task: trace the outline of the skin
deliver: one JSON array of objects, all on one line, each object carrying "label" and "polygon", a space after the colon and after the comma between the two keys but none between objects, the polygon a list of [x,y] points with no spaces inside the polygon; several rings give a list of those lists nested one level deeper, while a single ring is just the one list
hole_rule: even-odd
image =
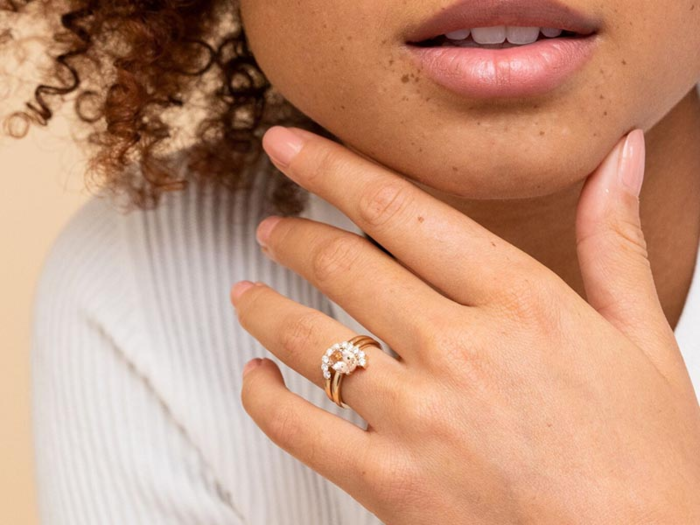
[{"label": "skin", "polygon": [[[255,422],[277,444],[338,485],[387,524],[474,523],[697,523],[700,519],[700,409],[671,328],[658,301],[641,228],[637,192],[644,170],[644,138],[640,129],[631,133],[587,180],[576,211],[578,256],[588,297],[588,303],[547,267],[398,175],[326,139],[277,127],[267,132],[262,143],[275,164],[291,178],[333,204],[396,256],[396,261],[360,235],[303,218],[269,217],[258,226],[257,237],[266,255],[303,276],[401,355],[400,361],[375,348],[368,348],[370,365],[343,380],[342,397],[369,424],[365,430],[306,401],[286,388],[278,366],[270,359],[251,361],[243,372],[242,403]],[[319,350],[356,335],[336,320],[285,297],[266,285],[242,281],[231,290],[239,323],[284,363],[322,387]]]},{"label": "skin", "polygon": [[[258,227],[258,234],[266,254],[309,280],[402,355],[399,362],[380,352],[370,352],[370,370],[357,372],[343,382],[343,397],[369,424],[360,430],[290,394],[272,360],[253,361],[244,378],[242,402],[255,421],[275,442],[347,491],[387,523],[576,523],[699,522],[696,493],[700,487],[700,413],[672,330],[686,301],[700,233],[700,104],[693,89],[700,76],[700,9],[692,0],[566,3],[601,20],[599,48],[591,61],[565,84],[542,97],[494,101],[461,99],[432,84],[402,54],[403,33],[447,3],[242,0],[241,11],[254,54],[272,84],[290,101],[341,139],[342,146],[305,132],[292,160],[282,160],[278,147],[292,142],[273,129],[264,138],[265,151],[288,176],[338,207],[397,258],[389,259],[367,240],[312,221],[290,218]],[[231,292],[240,323],[281,360],[322,387],[317,349],[356,335],[336,321],[287,299],[265,285],[243,283]],[[367,453],[349,458],[339,467],[333,438]],[[621,179],[645,173],[641,202]],[[633,145],[618,163],[621,144],[632,129],[645,131],[632,133]]]},{"label": "skin", "polygon": [[241,13],[253,53],[270,81],[293,104],[351,146],[391,168],[433,188],[467,199],[519,198],[548,195],[586,179],[624,133],[636,127],[649,131],[690,89],[700,76],[700,9],[692,9],[697,0],[618,0],[614,2],[566,1],[568,5],[600,20],[599,49],[583,70],[564,87],[546,96],[513,101],[471,100],[455,96],[429,80],[410,62],[403,46],[407,32],[451,1],[390,2],[329,0],[241,0]]},{"label": "skin", "polygon": [[[576,257],[572,215],[582,184],[624,133],[636,127],[647,131],[649,171],[644,191],[642,214],[650,244],[650,259],[659,280],[659,294],[670,322],[675,325],[687,294],[700,227],[694,208],[685,204],[700,199],[700,152],[683,150],[681,142],[700,144],[700,103],[693,93],[684,98],[700,78],[700,10],[695,0],[619,0],[615,2],[567,1],[568,5],[600,20],[600,45],[594,57],[566,85],[543,97],[504,101],[462,99],[453,95],[423,76],[401,51],[407,31],[450,2],[393,2],[322,0],[240,0],[241,13],[250,44],[260,66],[276,88],[296,106],[336,135],[348,147],[406,176],[552,268],[578,292],[584,294]],[[676,253],[681,246],[681,255],[670,259],[668,252]]]}]

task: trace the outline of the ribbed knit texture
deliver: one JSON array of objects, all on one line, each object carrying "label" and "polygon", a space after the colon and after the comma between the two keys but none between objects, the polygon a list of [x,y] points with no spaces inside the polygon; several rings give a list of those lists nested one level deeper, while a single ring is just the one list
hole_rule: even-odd
[{"label": "ribbed knit texture", "polygon": [[[239,279],[262,280],[288,297],[333,316],[360,333],[372,334],[297,274],[274,263],[262,254],[255,239],[256,224],[269,213],[264,207],[264,180],[260,178],[254,191],[233,196],[192,185],[184,192],[168,195],[157,209],[122,214],[106,199],[93,198],[70,221],[48,255],[36,294],[33,333],[33,413],[40,512],[44,525],[157,525],[161,524],[354,525],[380,522],[348,495],[273,444],[250,419],[240,404],[242,366],[252,357],[272,355],[239,325],[229,301],[230,286]],[[677,333],[697,386],[700,375],[700,284],[696,278]],[[327,399],[324,392],[284,365],[280,365],[288,387],[310,401],[363,426],[364,422],[351,410],[342,410]],[[360,233],[345,215],[313,194],[305,216]]]},{"label": "ribbed knit texture", "polygon": [[[186,192],[169,195],[156,210],[123,215],[105,199],[92,199],[78,212],[59,237],[45,263],[35,299],[33,350],[34,424],[41,522],[52,525],[263,524],[371,524],[380,522],[344,492],[273,444],[248,417],[240,402],[242,368],[249,358],[272,355],[238,324],[228,296],[231,285],[241,279],[261,280],[293,299],[333,315],[331,303],[303,278],[269,260],[260,250],[254,236],[256,225],[264,216],[261,177],[254,191],[233,196],[192,185]],[[363,421],[351,411],[342,410],[327,399],[323,391],[292,370],[281,365],[288,388],[315,403],[362,425]]]}]

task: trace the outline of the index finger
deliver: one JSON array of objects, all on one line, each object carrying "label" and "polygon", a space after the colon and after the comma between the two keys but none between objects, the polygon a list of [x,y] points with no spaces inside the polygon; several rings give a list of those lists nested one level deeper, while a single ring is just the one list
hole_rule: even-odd
[{"label": "index finger", "polygon": [[494,234],[454,208],[423,191],[404,177],[328,139],[301,129],[272,126],[263,137],[263,146],[276,166],[298,184],[326,200],[342,211],[356,224],[419,276],[433,285],[447,297],[461,304],[476,305],[494,301],[496,282],[501,289],[522,276],[524,264],[532,271],[536,260]]}]

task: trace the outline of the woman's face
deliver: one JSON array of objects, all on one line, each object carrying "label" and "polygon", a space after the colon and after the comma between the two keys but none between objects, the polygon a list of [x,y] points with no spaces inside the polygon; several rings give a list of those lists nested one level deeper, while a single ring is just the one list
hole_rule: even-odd
[{"label": "woman's face", "polygon": [[[412,58],[406,43],[409,35],[434,14],[456,3],[452,0],[241,0],[241,13],[252,51],[271,83],[291,103],[352,148],[436,190],[467,198],[508,198],[547,195],[588,176],[624,133],[637,126],[648,131],[700,80],[700,2],[696,0],[563,0],[558,4],[573,9],[597,24],[590,56],[562,81],[540,92],[509,94],[503,91],[458,94],[434,81]],[[525,12],[532,2],[522,0]],[[484,1],[472,0],[472,5],[483,5]],[[498,6],[514,3],[500,0]]]}]

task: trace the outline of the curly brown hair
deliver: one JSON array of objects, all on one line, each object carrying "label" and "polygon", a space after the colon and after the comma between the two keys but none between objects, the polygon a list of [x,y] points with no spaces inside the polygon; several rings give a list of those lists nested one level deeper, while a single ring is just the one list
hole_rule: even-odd
[{"label": "curly brown hair", "polygon": [[[231,0],[66,0],[60,1],[0,0],[0,10],[22,14],[35,7],[43,19],[53,22],[52,41],[59,48],[45,82],[38,85],[25,109],[6,116],[5,131],[15,137],[25,136],[32,123],[46,127],[61,101],[71,94],[79,120],[90,126],[89,141],[96,148],[88,165],[88,177],[98,187],[127,196],[130,204],[141,209],[156,206],[162,193],[181,190],[193,179],[232,190],[247,188],[261,156],[261,138],[266,129],[275,124],[294,125],[336,140],[329,132],[303,114],[276,92],[263,74],[249,48],[237,3]],[[266,174],[273,178],[268,197],[278,214],[296,214],[303,210],[308,195],[267,161]],[[180,176],[164,152],[180,130],[193,126],[190,118],[183,125],[173,122],[172,114],[185,109],[195,109],[201,114],[192,130],[196,139],[187,150],[187,177]],[[12,39],[12,31],[6,28],[2,39]],[[128,167],[139,166],[137,177]]]}]

